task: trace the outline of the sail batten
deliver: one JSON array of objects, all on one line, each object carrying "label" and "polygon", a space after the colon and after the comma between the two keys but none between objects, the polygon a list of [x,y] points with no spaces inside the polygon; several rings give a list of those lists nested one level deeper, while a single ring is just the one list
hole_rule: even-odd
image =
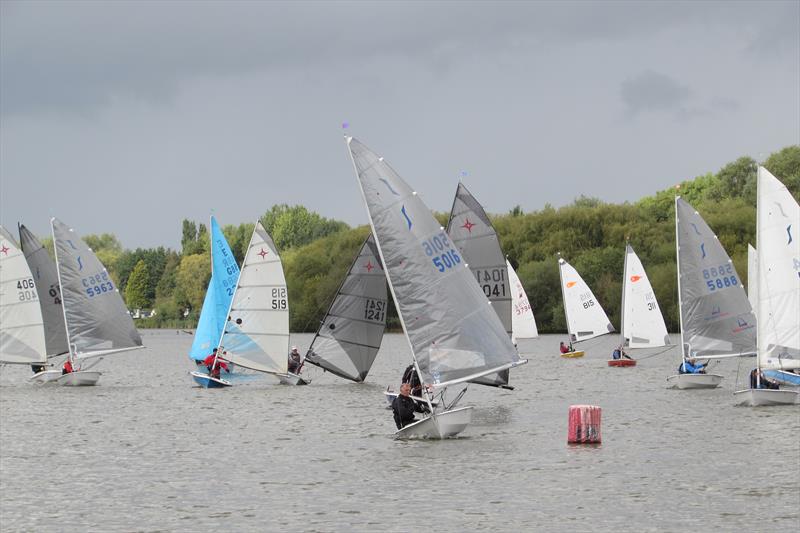
[{"label": "sail batten", "polygon": [[720,355],[734,353],[747,354],[755,351],[755,326],[756,320],[735,267],[716,236],[700,215],[680,197],[676,197],[676,224],[682,339],[682,353],[684,357]]},{"label": "sail batten", "polygon": [[142,346],[142,340],[111,276],[96,256],[75,231],[54,217],[51,224],[67,334],[70,345],[74,347],[73,356],[79,358],[93,357],[96,352],[112,353]]},{"label": "sail batten", "polygon": [[385,328],[387,305],[387,292],[386,279],[372,233],[362,245],[339,288],[309,348],[305,359],[310,363],[332,372],[341,377],[359,382],[364,380],[372,366],[379,350]]},{"label": "sail batten", "polygon": [[14,364],[46,363],[46,343],[43,318],[39,301],[39,290],[32,273],[19,246],[4,227],[0,226],[0,362]]},{"label": "sail batten", "polygon": [[347,141],[380,255],[387,275],[387,280],[422,381],[433,384],[454,383],[494,372],[505,365],[521,362],[506,330],[464,261],[458,249],[416,193],[384,160],[354,138],[348,137]]}]

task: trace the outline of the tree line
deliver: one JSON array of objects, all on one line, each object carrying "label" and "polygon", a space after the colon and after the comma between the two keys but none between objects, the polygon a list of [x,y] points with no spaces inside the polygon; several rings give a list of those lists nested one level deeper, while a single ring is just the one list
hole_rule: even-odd
[{"label": "tree line", "polygon": [[[675,252],[674,195],[679,194],[703,216],[731,257],[742,281],[747,280],[747,244],[755,242],[756,160],[743,156],[714,173],[706,174],[632,203],[612,204],[581,196],[569,205],[557,209],[550,206],[526,214],[517,206],[508,213],[490,216],[500,238],[501,245],[525,286],[540,333],[566,332],[556,254],[560,253],[585,279],[617,328],[619,323],[625,242],[629,241],[645,267],[670,331],[679,331]],[[180,252],[162,247],[145,249],[125,250],[113,234],[89,235],[84,239],[110,271],[130,309],[155,309],[155,316],[138,321],[139,327],[195,328],[211,272],[207,225],[184,219]],[[336,290],[369,230],[368,226],[350,227],[344,222],[328,219],[301,206],[275,205],[260,218],[281,252],[288,285],[292,332],[315,331]],[[771,155],[763,164],[787,186],[796,199],[800,196],[800,146],[789,146]],[[222,229],[238,262],[242,262],[254,224],[225,225]],[[389,328],[399,328],[396,313],[390,305]],[[444,226],[449,213],[434,213]],[[44,243],[52,251],[52,241]]]}]

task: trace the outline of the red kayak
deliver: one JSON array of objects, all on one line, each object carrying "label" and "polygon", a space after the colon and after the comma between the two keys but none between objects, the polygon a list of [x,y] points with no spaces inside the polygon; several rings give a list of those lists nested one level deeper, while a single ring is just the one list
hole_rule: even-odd
[{"label": "red kayak", "polygon": [[613,359],[608,361],[608,366],[613,367],[628,367],[636,365],[636,361],[629,359]]}]

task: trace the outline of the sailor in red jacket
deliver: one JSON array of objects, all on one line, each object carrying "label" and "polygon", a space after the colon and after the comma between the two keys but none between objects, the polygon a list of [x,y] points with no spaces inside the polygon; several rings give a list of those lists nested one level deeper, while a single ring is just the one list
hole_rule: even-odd
[{"label": "sailor in red jacket", "polygon": [[74,371],[73,366],[70,359],[68,358],[65,362],[62,368],[62,375],[68,374],[73,372]]},{"label": "sailor in red jacket", "polygon": [[206,366],[210,375],[215,378],[220,378],[220,368],[224,369],[227,372],[229,372],[228,366],[226,362],[221,360],[217,357],[217,353],[218,349],[214,348],[213,352],[205,358],[203,362]]}]

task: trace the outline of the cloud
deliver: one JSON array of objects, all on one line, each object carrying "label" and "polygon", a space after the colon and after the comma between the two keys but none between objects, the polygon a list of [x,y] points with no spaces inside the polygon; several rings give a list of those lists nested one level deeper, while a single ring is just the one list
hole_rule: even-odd
[{"label": "cloud", "polygon": [[691,95],[690,89],[665,75],[651,70],[648,70],[632,78],[622,82],[620,90],[622,100],[629,115],[633,116],[646,112],[660,111],[677,112],[685,109]]}]

